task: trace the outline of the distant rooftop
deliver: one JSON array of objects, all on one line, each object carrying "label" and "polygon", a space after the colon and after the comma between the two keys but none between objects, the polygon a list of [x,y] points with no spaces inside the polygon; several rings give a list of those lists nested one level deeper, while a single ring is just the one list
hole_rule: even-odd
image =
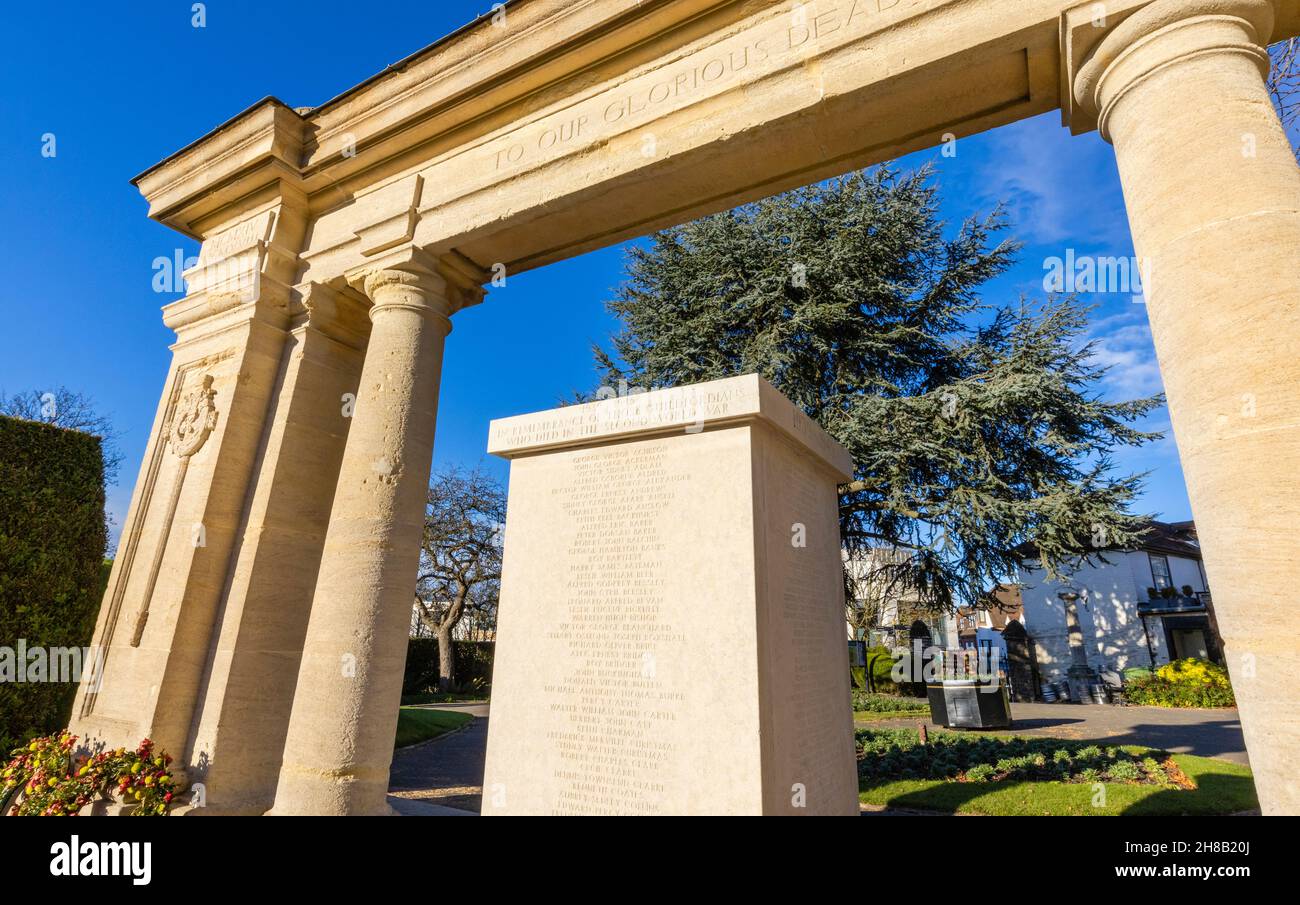
[{"label": "distant rooftop", "polygon": [[[1190,520],[1175,522],[1166,522],[1152,520],[1147,531],[1135,546],[1124,548],[1113,546],[1103,549],[1117,553],[1121,549],[1146,551],[1201,559],[1201,552],[1194,522]],[[1035,544],[1028,542],[1018,547],[1018,552],[1026,559],[1038,557],[1038,550]]]}]

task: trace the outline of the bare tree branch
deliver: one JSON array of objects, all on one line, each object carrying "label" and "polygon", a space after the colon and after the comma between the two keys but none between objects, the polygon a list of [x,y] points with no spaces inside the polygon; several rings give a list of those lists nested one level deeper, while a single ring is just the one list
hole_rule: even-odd
[{"label": "bare tree branch", "polygon": [[506,508],[506,494],[501,485],[481,470],[450,468],[435,475],[428,492],[419,577],[414,605],[415,624],[439,639],[439,690],[449,690],[456,684],[452,635],[468,616],[471,635],[490,634],[494,629],[501,568],[501,540]]},{"label": "bare tree branch", "polygon": [[[1274,45],[1270,48],[1271,66],[1268,87],[1284,128],[1290,133],[1300,122],[1300,39],[1292,38]],[[1300,158],[1300,142],[1294,146]]]}]

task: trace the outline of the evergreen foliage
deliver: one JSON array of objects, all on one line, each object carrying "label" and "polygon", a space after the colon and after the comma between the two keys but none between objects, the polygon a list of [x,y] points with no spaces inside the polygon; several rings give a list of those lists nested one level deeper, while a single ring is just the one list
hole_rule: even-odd
[{"label": "evergreen foliage", "polygon": [[1019,250],[1000,211],[964,222],[949,236],[939,216],[939,198],[928,168],[904,175],[884,166],[780,195],[657,233],[629,253],[626,280],[607,307],[624,324],[607,349],[593,350],[605,383],[658,388],[758,372],[811,416],[854,455],[857,479],[841,488],[842,535],[851,551],[883,546],[907,551],[903,557],[882,558],[885,580],[936,610],[989,602],[985,594],[1011,573],[1031,541],[1053,575],[1076,558],[1137,540],[1146,519],[1128,511],[1143,476],[1116,474],[1110,455],[1116,447],[1140,445],[1158,437],[1133,424],[1163,402],[1159,396],[1129,401],[1106,401],[1098,388],[1105,369],[1094,363],[1086,335],[1089,309],[1070,296],[995,306],[982,301],[980,287],[1009,268]]}]

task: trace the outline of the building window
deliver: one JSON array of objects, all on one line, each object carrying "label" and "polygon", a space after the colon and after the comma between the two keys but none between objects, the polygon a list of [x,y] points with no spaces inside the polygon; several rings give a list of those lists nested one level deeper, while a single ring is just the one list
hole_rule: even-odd
[{"label": "building window", "polygon": [[1155,588],[1158,592],[1172,587],[1169,565],[1167,556],[1148,554]]}]

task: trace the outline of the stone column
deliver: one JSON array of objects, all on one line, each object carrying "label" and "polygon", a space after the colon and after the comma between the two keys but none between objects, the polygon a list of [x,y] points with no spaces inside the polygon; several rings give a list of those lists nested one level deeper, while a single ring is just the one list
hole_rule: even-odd
[{"label": "stone column", "polygon": [[1067,630],[1067,639],[1071,664],[1067,671],[1071,703],[1089,703],[1089,682],[1092,674],[1087,659],[1077,605],[1080,595],[1071,589],[1058,592],[1058,597],[1062,600],[1065,610]]},{"label": "stone column", "polygon": [[373,303],[370,313],[372,324],[356,405],[336,489],[300,667],[273,814],[387,814],[386,799],[432,456],[442,356],[453,307],[448,281],[431,267],[409,263],[372,271],[358,280]]},{"label": "stone column", "polygon": [[1290,539],[1300,527],[1300,482],[1296,473],[1300,448],[1300,294],[1296,268],[1300,244],[1300,172],[1265,88],[1273,10],[1267,0],[1158,0],[1119,24],[1094,48],[1073,79],[1074,97],[1082,109],[1097,116],[1102,134],[1115,148],[1136,250],[1151,277],[1146,292],[1151,325],[1257,787],[1265,814],[1300,813],[1300,788],[1292,763],[1300,746],[1300,616],[1290,592],[1300,584],[1300,563]]}]

